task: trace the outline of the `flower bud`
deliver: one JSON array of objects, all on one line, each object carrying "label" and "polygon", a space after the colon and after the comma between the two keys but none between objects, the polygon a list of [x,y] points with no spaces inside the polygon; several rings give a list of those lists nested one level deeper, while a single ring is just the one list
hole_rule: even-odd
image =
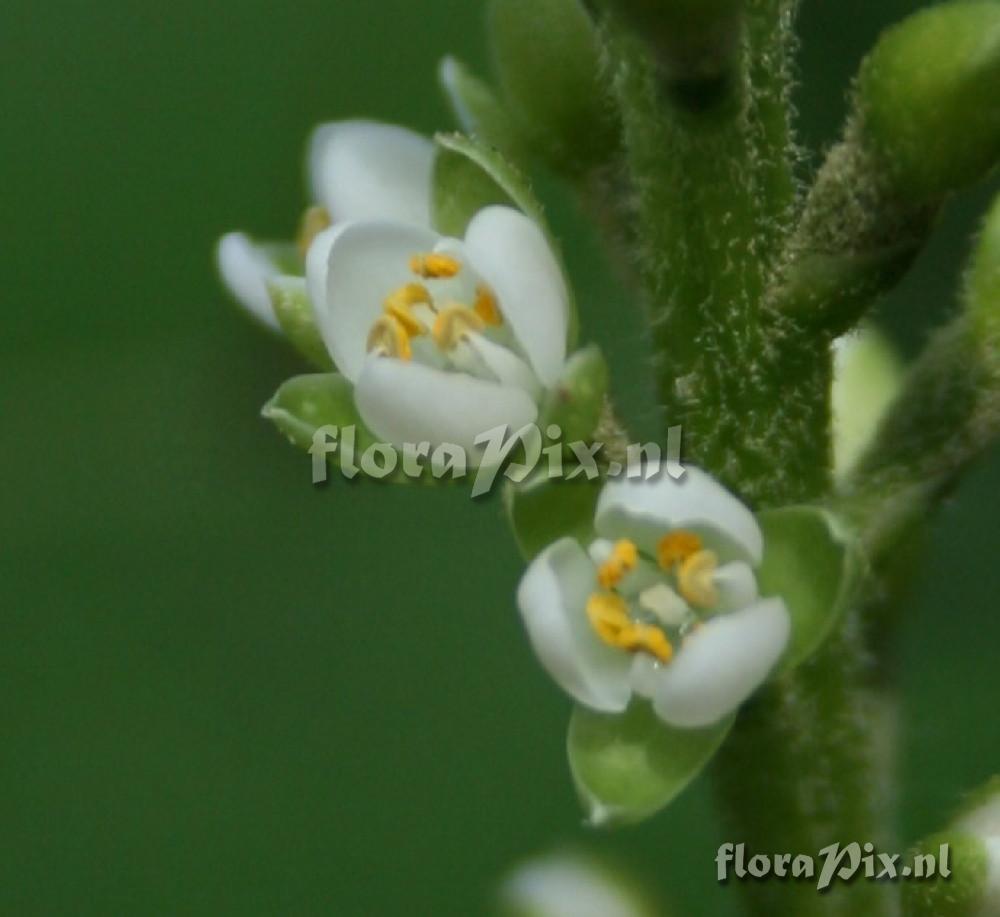
[{"label": "flower bud", "polygon": [[556,168],[568,172],[580,171],[606,161],[616,141],[611,107],[600,78],[600,50],[596,28],[579,0],[493,0],[490,6],[489,27],[495,61],[501,85],[509,108],[520,122],[535,151]]},{"label": "flower bud", "polygon": [[885,33],[862,67],[859,83],[859,100],[866,138],[881,156],[901,194],[922,199],[933,198],[981,179],[1000,158],[1000,108],[997,104],[997,88],[1000,83],[1000,4],[984,1],[941,4],[915,14]]}]

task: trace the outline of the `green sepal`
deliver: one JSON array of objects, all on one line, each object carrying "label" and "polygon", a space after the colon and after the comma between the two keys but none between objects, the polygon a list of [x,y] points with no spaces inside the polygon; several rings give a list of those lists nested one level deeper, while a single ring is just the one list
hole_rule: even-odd
[{"label": "green sepal", "polygon": [[[476,212],[486,203],[504,202],[512,204],[540,225],[551,238],[541,205],[531,189],[528,180],[502,152],[479,139],[460,134],[439,133],[434,137],[438,146],[475,166],[482,176],[474,185],[466,174],[460,176],[464,182],[469,182],[474,193],[470,193],[468,202],[461,208],[462,196],[454,193],[446,186],[452,172],[458,168],[453,161],[435,169],[434,184],[434,200],[435,224],[440,231],[461,235]],[[450,220],[450,227],[444,228],[438,222],[438,213]],[[493,188],[487,191],[481,182],[488,182]]]},{"label": "green sepal", "polygon": [[529,561],[551,544],[563,537],[572,537],[585,545],[594,539],[593,519],[603,480],[588,480],[583,474],[572,480],[548,475],[543,467],[521,483],[508,485],[505,491],[505,503],[508,519],[522,555]]},{"label": "green sepal", "polygon": [[441,61],[438,71],[439,84],[451,108],[456,121],[462,131],[508,153],[511,157],[520,158],[524,155],[524,142],[519,128],[510,114],[488,84],[477,76],[461,61],[449,56]]},{"label": "green sepal", "polygon": [[820,648],[854,595],[860,573],[860,555],[846,527],[829,511],[804,504],[762,512],[758,518],[764,537],[764,555],[757,577],[760,594],[765,597],[776,596],[783,599],[791,619],[791,638],[780,665],[780,671],[785,672],[801,664]]},{"label": "green sepal", "polygon": [[579,330],[579,320],[573,292],[558,245],[548,225],[541,205],[523,174],[501,151],[475,138],[453,133],[436,135],[435,139],[440,149],[434,170],[433,207],[435,226],[442,232],[457,236],[463,235],[470,221],[482,207],[495,203],[506,203],[514,206],[531,219],[542,229],[562,270],[569,296],[569,314],[567,346],[570,351],[575,348]]},{"label": "green sepal", "polygon": [[307,292],[305,278],[283,275],[271,280],[268,285],[273,310],[288,341],[308,360],[318,368],[325,371],[332,370],[334,365],[317,327],[313,308]]},{"label": "green sepal", "polygon": [[518,206],[513,198],[482,167],[479,163],[462,153],[440,147],[435,159],[433,175],[433,222],[436,229],[445,235],[461,238],[475,214],[484,208],[493,205]]},{"label": "green sepal", "polygon": [[615,826],[638,822],[654,814],[666,806],[683,791],[713,757],[732,727],[735,717],[729,716],[712,726],[702,729],[679,729],[667,725],[656,716],[648,702],[636,699],[623,714],[601,714],[579,707],[575,709],[569,725],[568,753],[571,772],[589,823],[595,826]]},{"label": "green sepal", "polygon": [[609,377],[607,364],[599,347],[592,344],[572,354],[566,362],[559,380],[547,391],[541,408],[539,425],[544,432],[550,424],[559,426],[563,443],[587,442],[591,440],[600,422],[608,389]]},{"label": "green sepal", "polygon": [[363,423],[355,405],[353,385],[339,373],[301,375],[290,378],[280,386],[274,395],[263,407],[261,413],[264,418],[271,421],[298,448],[309,451],[316,431],[325,426],[342,428],[354,426],[357,431],[356,446],[361,450],[378,441]]},{"label": "green sepal", "polygon": [[597,30],[580,0],[492,0],[489,7],[489,31],[495,64],[506,103],[519,122],[535,153],[558,171],[574,174],[608,161],[618,146],[613,112],[601,74],[601,50]]},{"label": "green sepal", "polygon": [[885,33],[861,69],[858,92],[864,132],[880,153],[899,193],[921,199],[935,198],[979,180],[1000,160],[1000,108],[997,104],[997,88],[1000,83],[1000,4],[985,0],[978,2],[951,2],[917,12]]}]

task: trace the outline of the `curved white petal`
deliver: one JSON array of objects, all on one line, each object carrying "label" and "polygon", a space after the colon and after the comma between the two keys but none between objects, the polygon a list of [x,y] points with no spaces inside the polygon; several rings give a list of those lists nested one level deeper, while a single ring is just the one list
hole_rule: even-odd
[{"label": "curved white petal", "polygon": [[[322,336],[338,369],[351,381],[356,380],[365,362],[367,341],[372,325],[383,313],[384,300],[394,290],[415,279],[409,268],[411,255],[432,250],[439,237],[430,230],[397,223],[357,221],[320,234],[310,248],[307,267],[310,279],[310,291]],[[323,251],[326,247],[326,273],[323,277]],[[325,281],[325,298],[320,290]]]},{"label": "curved white petal", "polygon": [[365,220],[393,220],[426,227],[431,226],[431,197],[434,144],[426,138],[403,127],[362,120],[353,120],[320,125],[312,134],[309,150],[309,174],[314,197],[327,208],[334,222]]},{"label": "curved white petal", "polygon": [[658,540],[671,529],[687,529],[700,533],[724,560],[742,559],[757,567],[763,554],[763,537],[756,519],[746,506],[704,471],[688,466],[680,480],[675,480],[663,469],[652,479],[623,476],[609,482],[602,490],[595,515],[595,528],[600,535],[610,538],[630,537],[646,550],[652,553]]},{"label": "curved white petal", "polygon": [[531,219],[511,207],[491,206],[478,212],[469,225],[465,239],[465,247],[474,268],[497,296],[502,314],[542,383],[550,387],[558,380],[566,355],[566,343],[569,314],[569,298],[562,272],[543,233]]},{"label": "curved white petal", "polygon": [[758,599],[758,590],[756,578],[750,566],[743,562],[735,561],[720,566],[713,575],[713,582],[719,594],[719,602],[713,610],[717,613],[735,611],[746,607]]},{"label": "curved white petal", "polygon": [[536,420],[537,406],[523,390],[475,378],[462,373],[444,371],[414,362],[406,362],[392,358],[371,356],[357,379],[355,401],[363,420],[380,439],[398,446],[407,443],[451,444],[466,449],[469,467],[479,465],[482,450],[473,443],[477,437],[499,426],[507,425],[512,433]]},{"label": "curved white petal", "polygon": [[790,620],[783,600],[769,597],[739,611],[711,619],[685,639],[674,660],[658,671],[653,697],[654,710],[667,723],[678,727],[693,728],[708,726],[734,710],[762,683],[784,650],[790,634]]},{"label": "curved white petal", "polygon": [[306,255],[305,264],[307,291],[318,321],[322,322],[322,317],[327,313],[327,283],[330,251],[336,238],[349,224],[338,224],[322,231],[313,238]]},{"label": "curved white petal", "polygon": [[631,691],[628,677],[633,658],[628,654],[608,647],[593,633],[586,615],[586,602],[594,587],[594,566],[581,546],[574,539],[564,538],[549,547],[533,561],[524,575],[518,588],[517,601],[531,643],[542,664],[561,687],[581,704],[601,712],[620,712],[627,707]]},{"label": "curved white petal", "polygon": [[223,236],[219,241],[216,254],[218,269],[227,288],[236,300],[258,320],[275,329],[280,327],[273,310],[266,282],[280,274],[279,269],[261,248],[253,243],[245,233],[232,232]]},{"label": "curved white petal", "polygon": [[511,350],[491,341],[480,333],[470,333],[466,344],[476,355],[481,365],[502,384],[519,387],[525,391],[536,401],[540,400],[542,394],[540,384],[529,366]]}]

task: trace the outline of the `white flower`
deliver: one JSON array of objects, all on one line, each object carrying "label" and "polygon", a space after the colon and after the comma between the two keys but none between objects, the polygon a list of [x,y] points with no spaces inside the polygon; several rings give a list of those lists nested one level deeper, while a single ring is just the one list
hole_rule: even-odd
[{"label": "white flower", "polygon": [[579,703],[601,712],[622,712],[634,693],[650,699],[658,716],[672,726],[696,728],[713,724],[734,710],[763,682],[785,649],[790,635],[790,619],[782,598],[759,596],[754,570],[763,557],[763,535],[751,511],[703,471],[689,467],[680,481],[663,474],[651,480],[627,477],[606,484],[600,496],[595,517],[596,540],[586,549],[569,537],[552,544],[533,561],[519,585],[518,602],[533,648],[552,677]]},{"label": "white flower", "polygon": [[322,125],[314,131],[308,150],[309,180],[314,206],[307,210],[300,228],[297,259],[290,245],[292,258],[278,246],[255,243],[244,233],[233,232],[223,236],[217,247],[217,266],[229,291],[255,318],[274,328],[278,328],[267,287],[268,282],[285,273],[302,274],[302,262],[312,241],[324,228],[357,220],[390,220],[430,227],[434,145],[427,138],[401,127],[368,121],[346,121]]},{"label": "white flower", "polygon": [[570,306],[562,271],[540,228],[528,217],[510,207],[492,206],[481,210],[471,221],[463,240],[444,237],[425,226],[398,221],[362,220],[332,226],[317,236],[307,257],[307,281],[321,335],[338,370],[356,386],[355,399],[361,417],[377,437],[393,445],[427,442],[460,446],[476,461],[475,438],[503,424],[515,430],[536,420],[541,393],[558,380],[565,360]]}]

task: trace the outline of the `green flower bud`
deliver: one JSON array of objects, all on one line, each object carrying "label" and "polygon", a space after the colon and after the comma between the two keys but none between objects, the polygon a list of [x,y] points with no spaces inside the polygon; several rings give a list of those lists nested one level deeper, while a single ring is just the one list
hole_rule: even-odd
[{"label": "green flower bud", "polygon": [[616,145],[613,111],[600,79],[600,48],[596,28],[579,0],[492,0],[489,12],[489,29],[498,76],[509,108],[520,122],[533,149],[559,171],[578,172],[604,162]]},{"label": "green flower bud", "polygon": [[858,83],[865,136],[881,156],[901,194],[924,199],[933,198],[981,179],[1000,158],[1000,108],[996,101],[1000,82],[1000,3],[983,1],[946,3],[915,14],[886,33],[865,62]]},{"label": "green flower bud", "polygon": [[608,385],[608,368],[602,353],[596,345],[591,345],[573,354],[567,361],[561,378],[547,394],[541,412],[543,426],[554,424],[561,429],[563,442],[591,441],[602,416]]}]

